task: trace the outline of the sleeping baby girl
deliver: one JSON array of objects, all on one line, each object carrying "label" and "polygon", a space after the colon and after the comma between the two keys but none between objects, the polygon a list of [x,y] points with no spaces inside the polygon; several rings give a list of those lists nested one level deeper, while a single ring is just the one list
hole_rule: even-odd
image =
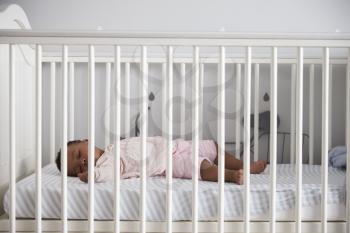
[{"label": "sleeping baby girl", "polygon": [[[132,137],[120,141],[121,178],[131,178],[140,176],[141,153],[140,149],[141,137]],[[211,140],[200,140],[198,148],[198,173],[199,179],[207,181],[218,181],[218,148],[217,143]],[[157,136],[146,138],[147,146],[146,160],[147,176],[164,176],[166,172],[166,164],[167,140],[163,137]],[[77,177],[84,182],[88,182],[88,140],[77,140],[68,142],[68,176],[73,176]],[[192,175],[192,142],[181,139],[177,139],[173,141],[172,159],[173,167],[173,178],[180,178],[191,179]],[[114,163],[115,149],[112,145],[108,145],[104,152],[101,148],[95,148],[95,182],[114,181]],[[239,184],[243,184],[243,161],[237,159],[229,153],[225,152],[225,181]],[[266,161],[261,160],[252,163],[250,167],[250,172],[254,174],[262,173],[266,166]],[[61,169],[60,156],[60,151],[56,159],[56,164],[59,170]]]}]

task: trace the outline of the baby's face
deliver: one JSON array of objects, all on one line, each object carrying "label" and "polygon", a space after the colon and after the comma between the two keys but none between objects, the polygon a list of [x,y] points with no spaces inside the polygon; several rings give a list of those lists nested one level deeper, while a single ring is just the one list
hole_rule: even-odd
[{"label": "baby's face", "polygon": [[87,141],[83,141],[81,142],[72,144],[68,146],[68,158],[67,156],[68,164],[68,176],[76,176],[80,173],[86,172],[88,169],[88,143]]},{"label": "baby's face", "polygon": [[[89,141],[85,140],[78,143],[75,143],[68,146],[68,159],[67,157],[68,163],[68,176],[78,176],[79,173],[83,173],[88,171],[88,142]],[[97,156],[98,152],[95,148],[95,158],[94,160],[96,164],[96,160]]]}]

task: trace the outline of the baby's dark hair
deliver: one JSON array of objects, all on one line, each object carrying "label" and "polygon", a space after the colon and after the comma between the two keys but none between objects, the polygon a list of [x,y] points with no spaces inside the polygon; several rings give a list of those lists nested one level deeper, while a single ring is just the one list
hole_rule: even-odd
[{"label": "baby's dark hair", "polygon": [[[57,156],[55,162],[57,167],[60,172],[61,170],[61,148],[57,154]],[[68,146],[80,143],[80,142],[84,142],[81,140],[72,140],[74,141],[70,141],[67,143],[67,147]]]}]

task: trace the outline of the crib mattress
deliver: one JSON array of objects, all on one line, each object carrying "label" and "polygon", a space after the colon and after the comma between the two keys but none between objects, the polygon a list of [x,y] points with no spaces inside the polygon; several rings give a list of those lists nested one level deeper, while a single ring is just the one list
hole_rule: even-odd
[{"label": "crib mattress", "polygon": [[[295,165],[283,164],[277,166],[276,220],[294,220],[295,193]],[[319,220],[321,211],[321,167],[317,165],[303,165],[302,204],[303,208],[302,220]],[[48,219],[60,219],[61,201],[61,175],[53,163],[43,168],[42,173],[42,217]],[[345,220],[345,171],[334,168],[329,168],[328,210],[328,220]],[[251,216],[253,220],[269,220],[269,166],[263,173],[258,175],[251,175]],[[166,213],[166,179],[162,177],[150,177],[147,181],[147,205],[146,218],[150,221],[160,221],[165,219]],[[78,178],[68,177],[68,219],[87,219],[88,213],[88,185],[82,182]],[[121,180],[120,215],[121,220],[139,220],[140,178]],[[179,179],[173,179],[173,220],[191,220],[192,208],[192,185],[191,180]],[[18,218],[35,218],[35,175],[33,174],[16,183],[16,214]],[[214,182],[199,181],[199,190],[198,194],[199,200],[199,220],[217,220],[218,200],[218,184]],[[95,218],[99,220],[106,220],[113,219],[113,182],[95,184]],[[243,208],[244,186],[225,183],[225,220],[241,220],[244,212]],[[9,209],[9,190],[4,197],[4,207],[7,214]]]}]

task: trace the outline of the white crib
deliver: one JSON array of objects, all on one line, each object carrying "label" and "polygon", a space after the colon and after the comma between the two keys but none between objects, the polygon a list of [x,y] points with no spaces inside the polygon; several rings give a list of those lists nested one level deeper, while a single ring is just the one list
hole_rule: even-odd
[{"label": "white crib", "polygon": [[[330,120],[330,67],[336,63],[347,67],[346,80],[346,148],[350,152],[350,35],[338,34],[278,34],[202,33],[76,32],[59,32],[0,30],[0,43],[9,46],[9,75],[0,78],[10,80],[10,175],[10,207],[9,216],[5,215],[0,221],[0,231],[65,231],[162,232],[331,232],[350,232],[349,205],[350,173],[347,169],[346,200],[346,220],[330,220],[326,217],[331,209],[327,206],[328,183],[328,160]],[[106,108],[111,107],[112,92],[116,92],[114,114],[106,114],[105,125],[107,130],[113,128],[116,137],[111,138],[106,134],[105,143],[114,143],[119,149],[121,136],[131,136],[121,133],[121,88],[130,89],[130,83],[125,81],[125,86],[121,86],[121,79],[129,80],[130,72],[130,64],[140,64],[141,86],[140,135],[142,139],[142,174],[140,184],[140,200],[139,221],[120,220],[120,198],[119,151],[116,152],[114,194],[114,220],[94,220],[94,211],[95,185],[92,176],[94,172],[92,151],[95,145],[95,81],[95,63],[106,63]],[[36,159],[35,180],[36,178],[35,219],[16,219],[15,161],[16,157],[16,88],[15,81],[18,77],[15,70],[16,59],[14,55],[19,44],[35,45],[36,121],[35,151]],[[184,81],[187,66],[192,66],[192,127],[190,135],[193,143],[192,215],[191,221],[173,221],[173,193],[172,162],[171,158],[173,133],[173,87],[174,65],[180,66],[180,76]],[[302,219],[303,209],[302,205],[303,121],[303,100],[304,67],[310,67],[310,81],[315,79],[315,66],[322,64],[322,182],[321,218],[317,221],[306,221]],[[198,160],[198,142],[201,137],[202,121],[201,117],[202,85],[204,66],[208,63],[218,65],[218,127],[219,161],[218,204],[217,220],[198,221],[198,200],[199,184],[196,164]],[[67,209],[67,141],[74,138],[74,117],[74,105],[67,103],[72,102],[74,88],[74,63],[88,63],[88,97],[89,167],[88,220],[74,220],[68,218]],[[148,68],[150,63],[159,64],[162,68],[162,87],[164,91],[162,103],[162,133],[168,140],[166,190],[166,217],[162,222],[147,221],[146,216],[146,186],[146,141],[148,125]],[[270,104],[271,116],[270,129],[269,212],[267,220],[253,220],[248,210],[252,204],[250,196],[250,125],[251,108],[254,108],[254,135],[258,134],[258,120],[259,105],[256,98],[252,107],[252,96],[258,96],[259,85],[255,85],[252,92],[252,64],[254,68],[254,80],[259,80],[259,67],[263,64],[271,66],[271,99]],[[236,87],[241,87],[240,81],[244,82],[244,98],[240,99],[240,94],[235,96],[237,103],[244,102],[243,150],[244,154],[244,193],[243,204],[244,214],[241,220],[225,220],[224,160],[225,140],[225,108],[226,104],[225,72],[228,65],[235,66]],[[295,202],[295,216],[293,220],[279,222],[276,209],[277,125],[277,73],[279,64],[289,64],[295,81],[292,86],[291,107],[291,156],[290,163],[296,165]],[[50,151],[51,163],[55,157],[55,116],[62,114],[62,129],[61,143],[62,153],[61,200],[61,219],[53,220],[42,218],[42,140],[42,95],[42,67],[43,63],[49,63],[52,81],[56,79],[56,63],[60,63],[62,72],[62,90],[57,90],[51,81],[50,130]],[[309,154],[309,163],[313,165],[314,124],[309,124],[310,143]],[[55,114],[55,90],[62,92],[62,112]],[[314,121],[314,87],[310,84],[310,122]],[[316,53],[311,57],[304,57],[304,49],[319,48],[322,53]],[[75,46],[88,47],[88,56],[69,49]],[[296,49],[297,54],[278,54],[284,48]],[[343,52],[330,59],[330,52],[336,48],[342,48]],[[271,54],[254,54],[255,49],[268,48]],[[154,47],[166,48],[165,54],[153,52]],[[235,141],[241,142],[239,127],[236,127]],[[184,52],[176,57],[174,48],[184,48]],[[231,52],[231,48],[244,49],[244,53]],[[101,56],[95,53],[99,47],[105,47]],[[185,124],[180,125],[181,136],[185,135]],[[109,88],[112,79],[116,81],[115,90]],[[181,93],[185,95],[186,83],[182,82]],[[130,118],[130,109],[125,109],[125,119]],[[237,116],[234,123],[239,126],[242,120]],[[130,121],[125,125],[126,133],[130,131]],[[183,123],[185,116],[183,107],[180,115]],[[258,158],[258,150],[254,150],[254,159]],[[244,76],[241,80],[241,67],[244,67]],[[135,48],[140,50],[136,55],[131,52]],[[240,142],[234,148],[240,152]],[[213,53],[207,54],[211,49],[215,49]],[[50,50],[54,46],[60,50]],[[120,72],[123,65],[125,73]],[[259,144],[256,137],[255,145]],[[347,168],[350,163],[348,158]]]}]

